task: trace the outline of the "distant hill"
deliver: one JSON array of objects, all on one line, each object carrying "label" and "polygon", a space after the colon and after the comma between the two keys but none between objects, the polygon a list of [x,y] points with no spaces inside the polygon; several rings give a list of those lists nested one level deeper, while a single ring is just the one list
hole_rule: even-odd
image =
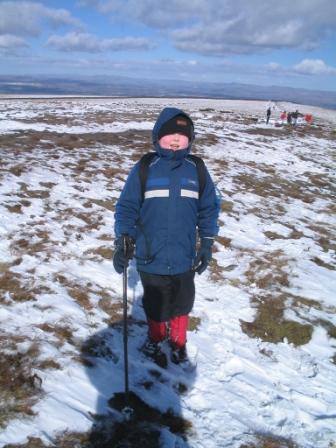
[{"label": "distant hill", "polygon": [[198,97],[232,99],[262,100],[285,101],[323,107],[336,110],[336,92],[320,91],[288,87],[270,86],[263,86],[233,83],[210,83],[190,81],[190,82],[174,80],[153,80],[111,76],[86,77],[81,78],[36,76],[0,76],[0,94],[23,95],[88,95],[111,96],[190,97]]}]

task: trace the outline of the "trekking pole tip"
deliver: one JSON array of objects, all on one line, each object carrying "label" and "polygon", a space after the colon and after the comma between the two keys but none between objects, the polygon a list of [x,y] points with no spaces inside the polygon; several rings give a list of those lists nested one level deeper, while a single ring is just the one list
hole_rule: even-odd
[{"label": "trekking pole tip", "polygon": [[126,421],[132,420],[131,419],[134,413],[134,409],[129,406],[125,406],[121,411]]}]

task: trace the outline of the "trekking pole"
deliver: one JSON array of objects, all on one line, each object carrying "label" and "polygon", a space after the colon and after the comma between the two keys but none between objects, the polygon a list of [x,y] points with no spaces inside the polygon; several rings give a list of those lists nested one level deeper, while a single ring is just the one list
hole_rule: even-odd
[{"label": "trekking pole", "polygon": [[128,261],[130,254],[132,242],[128,238],[125,234],[123,245],[123,250],[127,261],[125,264],[123,272],[123,333],[124,355],[124,373],[125,395],[125,406],[122,412],[128,420],[131,416],[134,410],[130,407],[129,398],[129,386],[128,363],[128,329],[127,306],[127,277]]}]

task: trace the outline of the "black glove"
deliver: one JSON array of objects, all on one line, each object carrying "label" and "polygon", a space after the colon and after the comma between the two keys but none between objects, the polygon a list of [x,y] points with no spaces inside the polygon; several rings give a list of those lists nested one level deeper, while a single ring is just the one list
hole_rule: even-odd
[{"label": "black glove", "polygon": [[135,242],[133,238],[128,235],[123,235],[115,240],[115,251],[113,257],[113,264],[116,272],[120,274],[123,273],[124,269],[128,267],[129,260],[133,258],[134,254],[134,246]]},{"label": "black glove", "polygon": [[212,257],[212,246],[214,241],[213,238],[201,238],[201,244],[199,249],[197,252],[195,262],[193,268],[199,275],[203,273],[206,269]]}]

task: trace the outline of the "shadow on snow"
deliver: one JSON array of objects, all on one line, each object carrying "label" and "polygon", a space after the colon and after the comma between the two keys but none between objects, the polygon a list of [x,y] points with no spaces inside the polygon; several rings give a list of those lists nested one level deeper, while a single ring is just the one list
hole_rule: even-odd
[{"label": "shadow on snow", "polygon": [[[133,300],[131,312],[128,318],[128,349],[129,383],[130,394],[129,403],[134,413],[128,421],[122,412],[125,405],[123,333],[123,320],[113,323],[105,329],[94,334],[84,342],[81,352],[82,361],[86,367],[87,374],[92,384],[98,391],[96,413],[93,417],[94,423],[89,437],[91,445],[97,448],[111,448],[141,447],[152,448],[170,447],[189,448],[187,439],[193,425],[182,417],[183,405],[183,396],[193,385],[196,375],[196,369],[186,372],[180,367],[169,362],[167,369],[162,369],[142,354],[141,348],[147,338],[147,326],[141,302],[141,297],[136,297],[135,290],[139,277],[133,265],[129,268],[128,290],[133,290]],[[164,349],[169,356],[168,343]]]}]

